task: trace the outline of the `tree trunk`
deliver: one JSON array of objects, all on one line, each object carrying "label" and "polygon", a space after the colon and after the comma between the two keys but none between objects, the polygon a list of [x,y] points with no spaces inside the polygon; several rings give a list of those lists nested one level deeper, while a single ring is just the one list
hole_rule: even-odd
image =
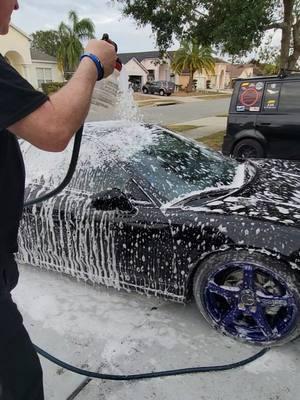
[{"label": "tree trunk", "polygon": [[296,68],[296,65],[299,59],[300,55],[300,18],[293,26],[293,53],[289,56],[288,65],[288,69],[293,70],[297,69]]},{"label": "tree trunk", "polygon": [[193,70],[191,71],[190,72],[189,82],[187,88],[187,92],[189,93],[193,91],[193,84],[194,72]]},{"label": "tree trunk", "polygon": [[289,64],[290,48],[292,32],[293,16],[293,8],[295,0],[283,0],[284,10],[284,20],[282,30],[281,51],[280,64],[280,68],[285,69],[289,69]]}]

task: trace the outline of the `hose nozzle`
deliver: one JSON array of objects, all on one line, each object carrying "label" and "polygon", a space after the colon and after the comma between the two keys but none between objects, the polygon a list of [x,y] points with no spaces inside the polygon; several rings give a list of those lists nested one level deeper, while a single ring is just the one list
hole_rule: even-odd
[{"label": "hose nozzle", "polygon": [[[109,38],[109,34],[105,33],[104,33],[102,37],[102,40],[104,40],[111,44],[115,47],[116,53],[118,52],[118,47],[116,43]],[[119,71],[123,70],[122,69],[122,61],[118,57],[116,61],[116,65],[115,68]]]}]

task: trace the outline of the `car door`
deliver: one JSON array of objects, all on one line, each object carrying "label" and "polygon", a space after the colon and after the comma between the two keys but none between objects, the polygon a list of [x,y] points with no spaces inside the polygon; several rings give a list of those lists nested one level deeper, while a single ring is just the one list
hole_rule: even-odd
[{"label": "car door", "polygon": [[150,82],[149,85],[149,93],[154,94],[155,92],[156,82],[154,81],[155,82]]},{"label": "car door", "polygon": [[269,157],[277,158],[300,159],[300,104],[299,100],[300,96],[300,81],[290,81],[280,82],[269,82],[266,86],[262,110],[261,114],[258,114],[256,128],[264,137],[267,143],[267,152]]},{"label": "car door", "polygon": [[[101,181],[101,185],[97,187],[97,192],[116,188],[121,190],[128,198],[132,202],[133,210],[128,212],[118,210],[106,211],[96,210],[91,199],[86,206],[84,212],[87,216],[88,226],[86,227],[82,219],[76,222],[76,235],[82,231],[81,237],[77,241],[81,246],[81,252],[85,254],[83,267],[86,271],[90,280],[118,288],[124,288],[133,289],[137,291],[150,293],[165,292],[165,282],[159,279],[161,270],[165,270],[169,264],[172,252],[172,240],[170,228],[168,221],[155,203],[148,198],[133,180],[131,176],[121,165],[110,162],[105,171],[105,177],[102,170],[95,182]],[[80,248],[75,252],[80,254]]]}]

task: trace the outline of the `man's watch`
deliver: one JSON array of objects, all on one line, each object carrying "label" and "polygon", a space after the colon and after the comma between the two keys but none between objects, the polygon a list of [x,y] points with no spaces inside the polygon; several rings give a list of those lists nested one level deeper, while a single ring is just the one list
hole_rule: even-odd
[{"label": "man's watch", "polygon": [[99,58],[95,55],[89,52],[85,52],[81,55],[80,60],[80,61],[85,57],[87,57],[91,59],[94,63],[96,66],[98,73],[98,79],[96,80],[100,81],[104,76],[104,68]]}]

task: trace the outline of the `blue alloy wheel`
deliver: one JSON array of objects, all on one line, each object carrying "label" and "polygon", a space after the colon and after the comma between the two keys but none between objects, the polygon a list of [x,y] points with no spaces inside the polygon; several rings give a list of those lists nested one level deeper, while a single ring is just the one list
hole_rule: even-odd
[{"label": "blue alloy wheel", "polygon": [[[217,263],[205,262],[203,268],[200,266],[194,281],[194,294],[198,305],[207,320],[224,333],[232,337],[251,343],[263,345],[277,344],[291,340],[299,330],[299,286],[295,285],[293,273],[284,268],[281,263],[268,258],[259,254],[257,260],[255,257],[245,256],[246,252],[242,252],[240,260],[233,259],[233,261],[228,260],[228,255],[222,260],[222,255],[218,253]],[[267,259],[267,264],[263,262]]]}]

